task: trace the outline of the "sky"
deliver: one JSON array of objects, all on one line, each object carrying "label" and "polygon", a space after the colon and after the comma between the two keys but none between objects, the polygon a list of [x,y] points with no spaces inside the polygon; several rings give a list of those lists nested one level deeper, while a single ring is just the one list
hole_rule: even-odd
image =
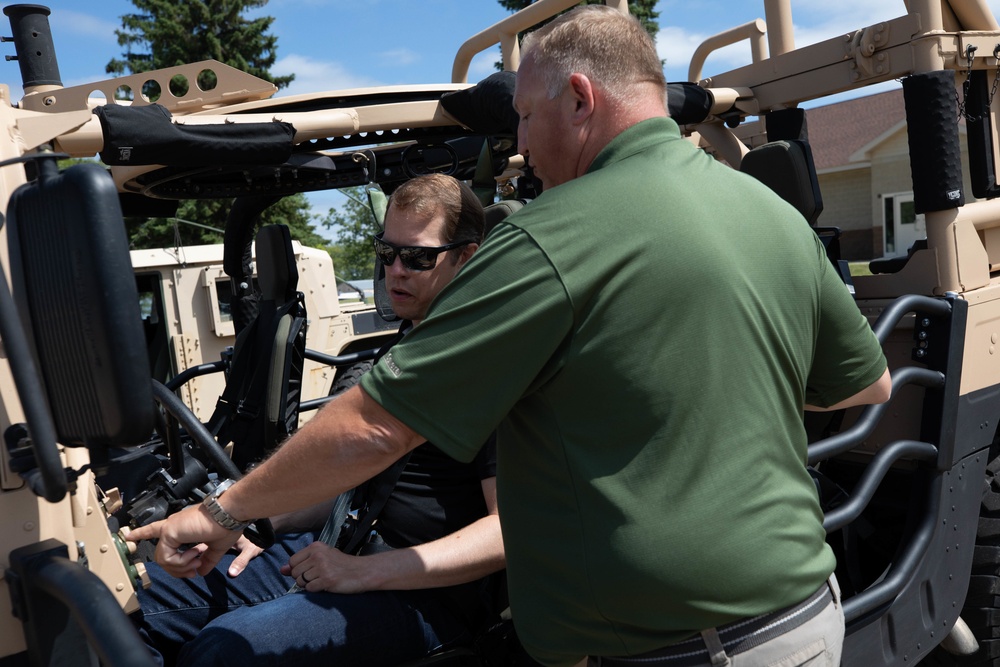
[{"label": "sky", "polygon": [[[277,61],[270,71],[275,75],[295,74],[295,81],[278,96],[377,85],[440,83],[450,81],[453,58],[464,41],[508,15],[496,0],[272,0],[249,16],[263,14],[275,17],[270,32],[277,37]],[[123,55],[113,31],[121,27],[121,16],[137,11],[129,0],[36,0],[53,11],[49,19],[63,84],[69,86],[104,80],[106,63]],[[706,37],[765,16],[762,0],[658,0],[660,31],[656,43],[669,81],[687,81],[688,64],[695,49]],[[792,3],[795,45],[804,46],[905,14],[902,0],[799,0]],[[703,76],[750,63],[750,47],[745,42],[718,51],[707,60]],[[494,47],[473,59],[468,80],[477,81],[492,72],[500,50]],[[15,100],[21,93],[17,63],[0,61],[0,81],[10,83]],[[322,215],[343,200],[338,192],[309,195],[314,211]],[[11,34],[6,17],[0,17],[0,34]],[[13,55],[12,44],[0,44],[0,53]],[[899,84],[890,82],[866,91],[877,92]],[[1000,14],[1000,0],[988,0],[995,14]]]}]

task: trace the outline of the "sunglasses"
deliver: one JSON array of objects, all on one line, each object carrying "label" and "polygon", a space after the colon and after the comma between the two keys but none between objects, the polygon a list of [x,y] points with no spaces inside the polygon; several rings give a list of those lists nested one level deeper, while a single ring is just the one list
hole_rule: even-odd
[{"label": "sunglasses", "polygon": [[373,236],[373,244],[376,255],[385,267],[390,267],[398,256],[405,268],[415,271],[427,271],[432,269],[436,266],[437,256],[441,253],[472,243],[471,239],[434,247],[422,246],[398,246],[382,239],[383,232]]}]

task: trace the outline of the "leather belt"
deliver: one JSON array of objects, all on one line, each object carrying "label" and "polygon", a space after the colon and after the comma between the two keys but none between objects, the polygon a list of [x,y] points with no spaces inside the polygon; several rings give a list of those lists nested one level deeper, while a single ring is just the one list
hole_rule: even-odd
[{"label": "leather belt", "polygon": [[[761,645],[800,626],[818,615],[834,599],[827,582],[822,587],[801,603],[773,612],[719,626],[716,630],[727,655],[734,656]],[[595,661],[603,667],[627,667],[664,665],[671,667],[695,667],[710,663],[709,650],[700,634],[690,639],[659,649],[635,656],[601,657]]]}]

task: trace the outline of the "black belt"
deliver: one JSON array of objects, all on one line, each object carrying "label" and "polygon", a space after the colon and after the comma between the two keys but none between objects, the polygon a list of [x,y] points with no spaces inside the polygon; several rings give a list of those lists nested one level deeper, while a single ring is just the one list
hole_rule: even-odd
[{"label": "black belt", "polygon": [[[716,630],[727,655],[734,656],[761,645],[804,624],[819,614],[833,599],[829,585],[825,582],[822,587],[801,603],[773,612],[719,626]],[[601,657],[598,664],[604,667],[624,667],[666,665],[670,667],[696,667],[710,662],[710,653],[702,637],[698,635],[690,639],[659,649],[635,656]]]}]

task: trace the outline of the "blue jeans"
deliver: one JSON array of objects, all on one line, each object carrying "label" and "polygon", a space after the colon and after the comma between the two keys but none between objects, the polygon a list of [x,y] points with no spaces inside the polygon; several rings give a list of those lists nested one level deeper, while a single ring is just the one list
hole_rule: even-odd
[{"label": "blue jeans", "polygon": [[205,578],[173,579],[154,563],[146,565],[153,585],[139,593],[140,609],[134,618],[141,634],[165,664],[225,666],[232,665],[394,665],[421,657],[441,647],[468,643],[472,636],[463,619],[444,605],[436,591],[378,591],[352,595],[300,592],[287,594],[294,581],[277,571],[292,554],[314,541],[316,533],[282,535],[276,544],[253,560],[237,578],[231,578],[225,573],[234,556],[229,555]]}]

